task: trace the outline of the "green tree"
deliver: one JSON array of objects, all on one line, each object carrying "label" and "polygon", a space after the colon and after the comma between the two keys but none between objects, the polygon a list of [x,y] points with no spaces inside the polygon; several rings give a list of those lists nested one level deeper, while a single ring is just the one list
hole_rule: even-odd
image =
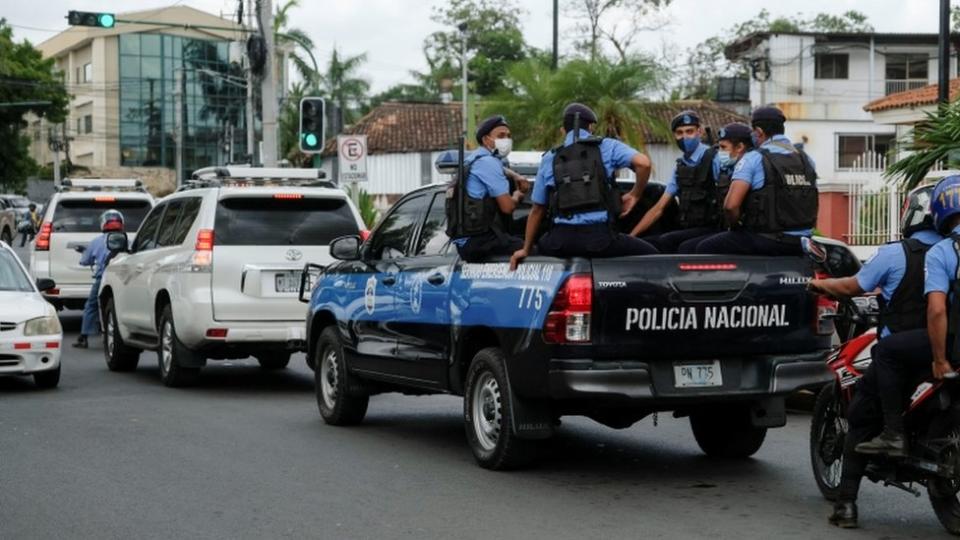
[{"label": "green tree", "polygon": [[304,83],[294,83],[288,91],[287,96],[279,112],[278,119],[278,135],[281,152],[294,166],[308,166],[311,160],[310,156],[299,151],[299,105],[301,98],[307,95],[308,86]]},{"label": "green tree", "polygon": [[439,101],[439,96],[428,88],[418,84],[401,83],[393,86],[382,92],[371,97],[366,112],[388,101],[434,102]]},{"label": "green tree", "polygon": [[923,181],[931,169],[938,167],[953,169],[960,168],[960,100],[940,107],[939,113],[927,113],[925,121],[916,124],[911,134],[897,142],[900,150],[910,152],[907,156],[892,164],[885,173],[888,179],[900,182],[902,186],[911,189]]},{"label": "green tree", "polygon": [[[429,68],[428,72],[415,74],[421,85],[434,94],[439,94],[441,82],[445,79],[457,81],[461,76],[461,48],[462,38],[457,26],[466,24],[467,34],[468,76],[474,85],[474,91],[481,96],[491,95],[503,89],[503,79],[510,65],[527,57],[528,49],[521,32],[519,17],[520,9],[513,0],[504,0],[497,2],[490,0],[451,0],[442,8],[434,8],[433,20],[449,30],[436,32],[427,37],[422,48]],[[454,85],[453,92],[457,97],[460,93],[459,85]]]},{"label": "green tree", "polygon": [[484,103],[483,115],[502,114],[507,115],[518,148],[545,149],[555,145],[560,141],[561,114],[564,106],[573,101],[581,102],[593,108],[600,119],[595,133],[619,138],[636,147],[644,146],[644,126],[652,125],[659,131],[666,131],[666,127],[648,115],[642,100],[642,95],[655,87],[659,71],[657,66],[652,60],[634,57],[626,63],[615,63],[605,60],[590,61],[578,59],[565,63],[555,72],[543,63],[532,60],[516,64],[509,69],[505,81],[506,89]]},{"label": "green tree", "polygon": [[319,76],[319,88],[324,96],[329,97],[328,107],[333,104],[340,115],[338,128],[353,122],[357,118],[369,92],[370,85],[368,81],[357,74],[360,67],[366,60],[366,52],[353,56],[344,56],[334,47],[324,73]]},{"label": "green tree", "polygon": [[[308,82],[308,86],[314,86],[317,82],[318,75],[317,68],[312,52],[315,44],[303,29],[287,27],[290,21],[290,10],[300,5],[299,0],[287,0],[283,5],[278,7],[273,20],[273,28],[275,45],[279,49],[292,49],[287,56],[304,80]],[[301,53],[305,53],[309,58],[308,62]]]},{"label": "green tree", "polygon": [[14,43],[12,29],[4,19],[0,19],[0,102],[6,104],[0,108],[0,140],[5,141],[0,146],[0,189],[7,191],[21,191],[27,177],[36,172],[38,166],[29,153],[30,140],[23,132],[27,125],[23,114],[30,113],[46,118],[52,124],[63,122],[67,115],[69,96],[59,74],[55,73],[54,59],[43,59],[41,53],[28,42]]}]

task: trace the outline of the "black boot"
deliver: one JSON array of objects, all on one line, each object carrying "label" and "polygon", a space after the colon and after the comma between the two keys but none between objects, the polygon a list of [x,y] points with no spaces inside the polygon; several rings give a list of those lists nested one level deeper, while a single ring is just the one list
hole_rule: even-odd
[{"label": "black boot", "polygon": [[75,343],[73,343],[73,347],[78,348],[82,348],[84,349],[88,348],[87,336],[81,334]]},{"label": "black boot", "polygon": [[840,528],[858,528],[858,511],[855,501],[839,501],[834,504],[833,512],[829,517],[830,524]]},{"label": "black boot", "polygon": [[906,442],[902,433],[898,433],[888,429],[885,429],[880,435],[869,441],[856,445],[856,452],[864,454],[881,454],[893,457],[903,457],[907,455]]}]

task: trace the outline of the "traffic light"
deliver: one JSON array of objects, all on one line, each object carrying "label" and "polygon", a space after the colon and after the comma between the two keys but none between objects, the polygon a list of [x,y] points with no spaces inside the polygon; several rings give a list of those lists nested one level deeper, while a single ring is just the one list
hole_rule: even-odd
[{"label": "traffic light", "polygon": [[323,98],[317,97],[305,97],[301,99],[299,108],[300,118],[299,147],[302,152],[310,154],[322,152],[325,139],[325,102]]},{"label": "traffic light", "polygon": [[72,10],[68,12],[68,24],[74,26],[86,26],[104,28],[114,28],[116,21],[114,14],[110,13],[103,13],[76,11]]}]

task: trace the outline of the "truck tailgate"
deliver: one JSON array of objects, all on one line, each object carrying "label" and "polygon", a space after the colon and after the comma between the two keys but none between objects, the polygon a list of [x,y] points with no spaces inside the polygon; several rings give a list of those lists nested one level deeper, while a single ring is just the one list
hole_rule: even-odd
[{"label": "truck tailgate", "polygon": [[623,351],[635,352],[637,359],[695,359],[733,357],[748,355],[810,352],[829,347],[829,336],[817,335],[816,320],[817,312],[816,297],[806,291],[806,284],[813,275],[812,265],[803,257],[783,257],[662,255],[642,258],[598,259],[593,261],[594,289],[593,342],[602,352],[623,357]]}]

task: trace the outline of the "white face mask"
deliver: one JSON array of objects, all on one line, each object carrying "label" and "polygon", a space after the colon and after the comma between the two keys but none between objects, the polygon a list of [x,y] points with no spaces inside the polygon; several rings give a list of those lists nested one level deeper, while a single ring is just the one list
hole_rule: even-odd
[{"label": "white face mask", "polygon": [[499,139],[494,139],[495,149],[498,154],[501,158],[505,157],[511,152],[512,148],[512,138],[503,138]]}]

